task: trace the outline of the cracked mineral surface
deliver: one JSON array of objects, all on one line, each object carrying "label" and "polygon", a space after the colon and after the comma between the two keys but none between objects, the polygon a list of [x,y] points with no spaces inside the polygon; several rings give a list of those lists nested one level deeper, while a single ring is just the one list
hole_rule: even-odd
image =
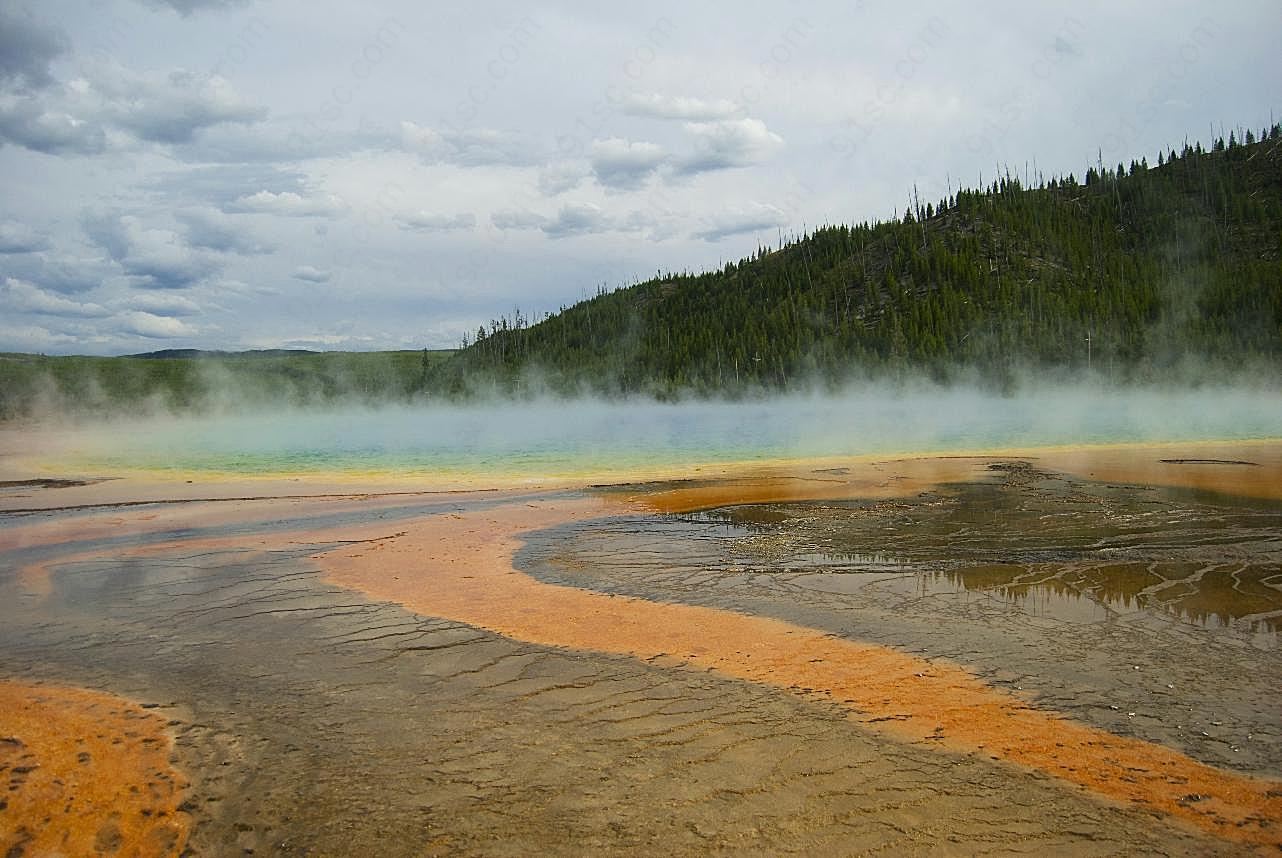
[{"label": "cracked mineral surface", "polygon": [[[75,830],[104,834],[89,847],[104,854],[434,855],[795,853],[802,854],[1247,854],[1282,841],[1278,629],[1282,598],[1282,511],[1269,486],[1282,485],[1276,446],[1189,449],[813,464],[688,482],[573,490],[438,494],[358,494],[115,506],[118,496],[76,495],[76,509],[7,514],[0,521],[0,672],[23,691],[0,707],[0,786],[19,796],[36,773],[12,753],[47,740],[37,719],[13,714],[30,701],[73,714],[77,698],[142,718],[165,763],[144,766],[179,834],[165,842],[114,769],[123,797]],[[0,792],[0,848],[7,855],[41,854],[33,839],[56,825]],[[57,493],[86,489],[36,486],[10,508],[56,507]]]}]

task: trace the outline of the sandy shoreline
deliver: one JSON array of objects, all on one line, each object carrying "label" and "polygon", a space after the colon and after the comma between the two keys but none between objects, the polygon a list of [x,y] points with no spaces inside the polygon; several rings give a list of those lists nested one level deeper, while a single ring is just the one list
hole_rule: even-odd
[{"label": "sandy shoreline", "polygon": [[[1282,442],[1218,442],[1005,451],[905,458],[880,457],[708,467],[683,476],[655,471],[538,481],[497,481],[482,491],[396,480],[377,482],[283,478],[210,483],[132,478],[57,488],[12,488],[0,496],[0,510],[45,509],[48,513],[12,516],[0,531],[0,550],[25,558],[13,583],[27,599],[48,599],[58,591],[58,568],[108,556],[133,562],[224,551],[285,552],[306,545],[330,582],[362,595],[525,643],[583,652],[621,654],[671,671],[705,670],[843,709],[854,722],[894,743],[924,744],[944,752],[990,757],[1049,774],[1104,799],[1137,806],[1236,842],[1276,845],[1282,836],[1282,785],[1207,766],[1168,748],[1072,722],[982,682],[962,667],[769,619],[688,605],[666,604],[541,583],[512,567],[524,532],[621,514],[671,514],[728,504],[855,498],[910,498],[946,485],[987,479],[993,462],[1019,461],[1097,482],[1169,487],[1272,501],[1282,499]],[[425,515],[414,506],[427,504],[442,510]]]},{"label": "sandy shoreline", "polygon": [[[487,474],[466,478],[428,473],[357,473],[337,474],[285,473],[255,475],[203,472],[166,473],[122,470],[104,476],[33,466],[14,454],[0,460],[0,512],[121,505],[180,503],[204,500],[241,501],[466,493],[482,491],[529,492],[666,481],[745,480],[808,483],[834,470],[851,469],[871,479],[885,466],[901,462],[937,461],[939,480],[959,472],[948,463],[959,460],[1000,459],[1037,460],[1047,467],[1101,480],[1198,489],[1268,499],[1282,499],[1282,486],[1275,477],[1282,465],[1282,440],[1229,440],[988,449],[714,463],[697,466],[652,467],[535,477],[523,474]],[[800,487],[795,495],[780,487],[760,492],[763,500],[810,496]],[[693,495],[686,505],[716,505],[718,498]],[[53,479],[64,483],[52,489],[32,484]],[[1215,465],[1220,462],[1249,461],[1252,465]],[[727,493],[725,502],[744,502]]]}]

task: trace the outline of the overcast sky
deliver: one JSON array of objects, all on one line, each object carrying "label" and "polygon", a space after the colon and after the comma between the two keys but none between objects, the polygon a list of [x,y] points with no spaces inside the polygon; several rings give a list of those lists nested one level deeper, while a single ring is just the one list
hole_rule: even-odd
[{"label": "overcast sky", "polygon": [[818,224],[885,218],[902,211],[915,183],[924,201],[992,177],[1001,164],[1018,173],[1083,173],[1100,151],[1109,165],[1237,126],[1264,127],[1282,107],[1282,12],[1276,0],[1231,2],[911,3],[871,0],[861,2],[444,4],[413,2],[316,3],[305,0],[0,0],[0,350],[108,354],[176,347],[369,349],[455,346],[463,332],[518,305],[529,316],[664,271],[715,267]]}]

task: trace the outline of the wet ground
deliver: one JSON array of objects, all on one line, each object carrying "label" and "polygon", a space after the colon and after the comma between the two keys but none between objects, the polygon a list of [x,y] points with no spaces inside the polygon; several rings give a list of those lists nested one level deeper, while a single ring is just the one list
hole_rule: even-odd
[{"label": "wet ground", "polygon": [[1099,484],[1040,471],[1023,460],[991,463],[988,481],[944,486],[913,498],[742,505],[658,518],[646,515],[575,525],[536,535],[517,561],[541,580],[660,600],[678,601],[767,616],[965,665],[993,685],[1018,690],[1041,705],[1117,734],[1160,742],[1207,763],[1282,779],[1282,652],[1282,504],[1206,492]]},{"label": "wet ground", "polygon": [[[112,691],[172,721],[173,762],[191,782],[181,809],[191,817],[191,854],[423,855],[800,853],[804,854],[1229,854],[1249,848],[982,753],[957,753],[930,741],[898,741],[856,720],[840,705],[689,664],[526,642],[330,584],[321,561],[336,550],[370,561],[375,574],[404,575],[404,563],[377,560],[414,522],[462,520],[538,499],[466,495],[444,498],[339,498],[318,502],[234,502],[11,515],[0,526],[0,676]],[[985,680],[1094,727],[1155,742],[1216,766],[1275,779],[1282,775],[1277,619],[1282,603],[1282,512],[1270,502],[1105,485],[1058,477],[1012,459],[970,481],[903,498],[751,504],[675,516],[620,509],[535,532],[516,556],[517,567],[545,582],[770,617],[963,665]],[[4,810],[0,809],[0,848],[23,855]]]}]

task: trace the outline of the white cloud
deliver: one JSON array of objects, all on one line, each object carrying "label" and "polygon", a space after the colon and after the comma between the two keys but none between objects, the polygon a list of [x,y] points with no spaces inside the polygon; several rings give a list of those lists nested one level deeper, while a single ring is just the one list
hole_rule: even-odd
[{"label": "white cloud", "polygon": [[0,324],[0,340],[3,350],[27,352],[44,352],[52,350],[61,350],[65,347],[74,346],[83,342],[79,336],[50,330],[46,327],[38,325],[12,325]]},{"label": "white cloud", "polygon": [[561,161],[548,164],[539,170],[538,183],[539,191],[548,196],[555,196],[579,186],[591,173],[590,167],[581,162],[575,161]]},{"label": "white cloud", "polygon": [[240,197],[261,190],[302,192],[306,190],[307,175],[295,165],[248,163],[243,162],[231,164],[206,164],[154,172],[140,185],[146,192],[158,195],[166,206],[172,206],[184,211],[195,209],[207,210],[210,206],[222,209]]},{"label": "white cloud", "polygon": [[197,12],[208,10],[223,10],[248,4],[248,0],[144,0],[149,5],[157,8],[166,7],[172,9],[184,17],[188,17]]},{"label": "white cloud", "polygon": [[102,97],[101,116],[143,140],[172,144],[189,142],[202,129],[226,123],[242,124],[255,123],[267,117],[266,109],[248,103],[238,95],[228,80],[218,75],[177,69],[166,72],[135,73],[116,64],[101,67],[87,84],[88,90]]},{"label": "white cloud", "polygon": [[542,231],[550,237],[559,238],[575,235],[603,232],[611,229],[612,222],[608,215],[597,205],[590,203],[577,203],[562,206],[555,217],[541,227]]},{"label": "white cloud", "polygon": [[42,97],[36,95],[0,92],[0,143],[9,142],[32,150],[50,154],[70,153],[87,155],[102,153],[107,147],[107,135],[99,123],[75,116],[63,109],[46,103]]},{"label": "white cloud", "polygon": [[403,229],[427,232],[443,232],[472,230],[476,225],[476,218],[474,214],[466,213],[451,215],[436,214],[425,211],[420,211],[399,216],[395,219]]},{"label": "white cloud", "polygon": [[656,93],[630,93],[623,98],[623,110],[626,114],[662,119],[700,121],[728,119],[736,116],[742,110],[735,102],[724,99],[706,100],[685,96],[666,96]]},{"label": "white cloud", "polygon": [[407,150],[422,153],[430,152],[446,145],[443,136],[432,128],[420,125],[411,121],[401,121],[402,142]]},{"label": "white cloud", "polygon": [[327,270],[320,269],[309,265],[304,265],[295,269],[292,276],[297,279],[312,283],[320,284],[328,282],[332,276],[332,272]]},{"label": "white cloud", "polygon": [[306,196],[290,191],[276,192],[261,190],[255,193],[243,196],[226,205],[223,210],[235,213],[253,213],[274,214],[293,217],[332,216],[343,210],[343,201],[334,195]]},{"label": "white cloud", "polygon": [[36,88],[49,84],[52,80],[50,64],[69,47],[69,40],[61,29],[33,20],[28,9],[26,15],[17,14],[17,10],[0,5],[0,79],[22,88]]},{"label": "white cloud", "polygon": [[573,236],[611,232],[630,233],[657,230],[658,224],[653,217],[641,212],[632,212],[624,216],[612,216],[601,207],[591,202],[564,203],[553,215],[546,215],[524,210],[505,210],[494,213],[490,219],[499,230],[538,230],[549,238],[560,239]]},{"label": "white cloud", "polygon": [[17,220],[0,220],[0,254],[28,253],[45,249],[49,246],[48,236],[37,232],[28,225]]},{"label": "white cloud", "polygon": [[118,264],[102,255],[92,256],[69,255],[55,249],[25,254],[11,254],[3,258],[5,274],[37,284],[40,288],[66,294],[87,292],[99,287],[108,279],[120,273]]},{"label": "white cloud", "polygon": [[139,310],[153,314],[165,316],[173,316],[196,315],[202,312],[201,306],[191,299],[185,296],[168,292],[142,292],[130,296],[127,301],[130,309]]},{"label": "white cloud", "polygon": [[704,228],[695,232],[693,237],[710,242],[716,242],[733,235],[775,230],[789,224],[789,219],[784,211],[773,205],[754,203],[750,206],[720,212],[706,219]]},{"label": "white cloud", "polygon": [[681,173],[695,173],[747,166],[762,162],[780,150],[784,143],[783,138],[768,129],[762,121],[754,118],[745,118],[710,122],[686,122],[685,129],[695,140],[696,152],[682,160],[678,166]]},{"label": "white cloud", "polygon": [[546,216],[525,210],[516,210],[506,209],[492,213],[491,220],[496,229],[505,230],[541,229],[549,220]]},{"label": "white cloud", "polygon": [[132,139],[163,144],[188,144],[203,129],[229,124],[251,125],[266,118],[267,110],[244,101],[225,78],[214,74],[177,69],[164,72],[135,72],[116,63],[98,63],[82,68],[86,75],[63,83],[50,79],[39,89],[12,86],[0,91],[0,142],[9,142],[32,150],[52,154],[99,154],[113,147],[124,148]]},{"label": "white cloud", "polygon": [[257,255],[273,252],[274,246],[259,237],[258,233],[236,219],[229,217],[214,209],[204,208],[177,212],[175,217],[185,225],[185,237],[188,244],[194,247],[243,255]]},{"label": "white cloud", "polygon": [[0,304],[8,312],[67,317],[96,318],[110,315],[110,311],[98,304],[78,302],[43,290],[31,283],[8,277],[0,288]]},{"label": "white cloud", "polygon": [[618,190],[634,190],[641,187],[659,168],[665,161],[665,153],[662,147],[655,143],[640,141],[633,142],[618,138],[593,141],[590,152],[591,169],[598,182],[605,187]]},{"label": "white cloud", "polygon": [[526,166],[540,163],[542,157],[534,144],[523,136],[515,133],[491,128],[475,128],[438,130],[409,121],[402,121],[401,126],[401,144],[405,150],[417,155],[428,163],[448,163],[472,167],[503,165]]},{"label": "white cloud", "polygon": [[191,336],[198,332],[195,328],[176,318],[158,315],[143,311],[131,311],[114,318],[119,331],[154,339],[170,339]]},{"label": "white cloud", "polygon": [[226,293],[233,296],[254,298],[259,297],[278,295],[281,291],[274,287],[261,284],[262,283],[252,285],[236,279],[222,278],[209,284],[210,288],[220,294]]},{"label": "white cloud", "polygon": [[86,233],[95,243],[104,248],[125,274],[136,279],[137,285],[162,289],[185,288],[219,271],[222,265],[212,254],[189,246],[180,234],[168,229],[146,227],[138,217],[113,211],[89,211],[82,216],[82,224]]}]

